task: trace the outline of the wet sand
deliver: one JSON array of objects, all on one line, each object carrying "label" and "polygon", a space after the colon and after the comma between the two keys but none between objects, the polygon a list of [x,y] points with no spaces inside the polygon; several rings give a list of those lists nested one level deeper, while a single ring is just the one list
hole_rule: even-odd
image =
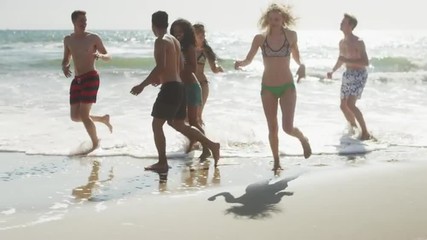
[{"label": "wet sand", "polygon": [[232,158],[224,159],[218,169],[213,169],[213,161],[208,165],[193,165],[186,159],[170,160],[172,168],[167,176],[143,171],[144,166],[151,164],[154,160],[123,157],[93,158],[79,158],[31,156],[15,153],[0,153],[0,187],[2,194],[0,205],[0,239],[207,239],[328,239],[365,240],[370,239],[427,240],[427,192],[425,186],[427,179],[427,163],[422,160],[425,150],[413,152],[407,151],[387,156],[383,153],[374,153],[363,156],[316,156],[308,161],[295,157],[281,163],[288,168],[276,176],[270,171],[272,164],[268,159],[250,159]]}]

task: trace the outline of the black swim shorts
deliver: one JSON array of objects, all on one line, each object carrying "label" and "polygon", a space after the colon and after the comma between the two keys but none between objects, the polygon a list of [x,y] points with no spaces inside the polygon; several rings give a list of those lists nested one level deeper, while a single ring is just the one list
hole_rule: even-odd
[{"label": "black swim shorts", "polygon": [[168,120],[173,120],[175,119],[180,120],[184,120],[186,117],[186,106],[185,89],[183,83],[174,81],[175,82],[169,82],[162,84],[161,89],[153,106],[152,113],[151,115],[156,118]]}]

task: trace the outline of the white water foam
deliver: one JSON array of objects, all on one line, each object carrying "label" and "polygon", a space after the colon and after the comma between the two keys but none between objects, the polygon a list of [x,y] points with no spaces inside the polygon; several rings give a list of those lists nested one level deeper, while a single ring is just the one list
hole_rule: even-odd
[{"label": "white water foam", "polygon": [[[343,144],[341,141],[346,124],[339,107],[340,73],[336,73],[333,80],[324,80],[325,73],[335,61],[338,41],[341,36],[338,32],[314,32],[300,33],[300,47],[310,76],[298,85],[298,98],[295,123],[309,138],[315,154],[348,154],[375,151],[394,146],[426,147],[427,143],[425,120],[427,116],[426,81],[427,73],[421,70],[410,72],[386,73],[376,72],[372,68],[362,100],[358,102],[369,128],[377,139],[378,143],[364,143],[357,141]],[[13,68],[17,63],[12,56],[17,56],[31,66],[32,59],[23,58],[19,46],[30,43],[19,42],[6,44],[14,49],[3,49],[11,58],[1,57],[0,74],[0,151],[16,151],[28,154],[67,155],[85,145],[91,145],[82,123],[73,123],[69,118],[68,92],[71,79],[65,79],[56,65],[51,68],[35,66],[18,70]],[[267,129],[260,98],[260,80],[262,73],[262,58],[258,55],[254,63],[243,71],[236,71],[227,67],[225,73],[214,75],[207,70],[211,90],[204,117],[207,135],[222,144],[224,157],[237,156],[270,156]],[[92,113],[96,115],[110,114],[114,130],[112,135],[105,126],[97,125],[98,132],[102,147],[91,154],[97,156],[111,156],[126,155],[141,158],[152,158],[157,155],[153,141],[150,112],[159,88],[149,87],[138,97],[129,94],[130,88],[143,80],[147,73],[147,66],[133,69],[121,68],[113,69],[100,67],[101,85],[98,98],[98,103],[94,105]],[[374,33],[363,33],[371,57],[401,56],[414,61],[427,56],[424,50],[416,56],[411,55],[417,47],[409,44],[426,45],[427,34],[417,33],[407,37],[386,32]],[[219,56],[228,59],[243,58],[250,46],[251,34],[212,33],[210,42],[217,51]],[[139,46],[138,52],[143,58],[151,57],[152,38],[145,34],[135,35],[137,39],[126,41],[126,46],[121,48],[118,32],[106,33],[111,42],[105,42],[122,58],[126,58],[129,48]],[[165,125],[169,155],[181,158],[188,140]],[[280,150],[283,155],[302,155],[302,150],[298,141],[281,132],[280,137]],[[50,42],[46,49],[34,52],[36,59],[43,59],[45,53],[49,51],[49,59],[56,53],[59,60],[61,56],[61,48]],[[132,39],[132,33],[126,33],[126,39]],[[228,49],[232,43],[237,45],[232,50]],[[293,71],[297,67],[292,63]],[[311,36],[318,36],[315,41]]]}]

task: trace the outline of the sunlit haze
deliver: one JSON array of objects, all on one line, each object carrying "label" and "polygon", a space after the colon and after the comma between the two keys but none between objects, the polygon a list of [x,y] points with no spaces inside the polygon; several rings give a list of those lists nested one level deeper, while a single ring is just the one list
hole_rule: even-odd
[{"label": "sunlit haze", "polygon": [[[150,20],[151,14],[156,10],[166,10],[170,16],[170,22],[179,17],[185,18],[193,22],[202,22],[212,31],[255,30],[262,10],[266,8],[271,1],[263,0],[250,1],[244,0],[218,0],[214,1],[184,0],[180,1],[162,0],[151,1],[131,0],[116,1],[86,0],[61,1],[43,0],[34,1],[22,0],[1,0],[0,17],[0,29],[71,29],[70,15],[73,10],[80,9],[88,11],[88,29],[150,29],[151,25]],[[359,29],[427,29],[427,21],[420,21],[420,16],[424,16],[424,7],[421,7],[421,2],[416,0],[396,1],[381,1],[361,0],[356,1],[328,0],[319,1],[311,0],[293,0],[284,2],[292,5],[295,14],[299,19],[297,29],[337,29],[344,12],[348,12],[357,16],[360,22]]]}]

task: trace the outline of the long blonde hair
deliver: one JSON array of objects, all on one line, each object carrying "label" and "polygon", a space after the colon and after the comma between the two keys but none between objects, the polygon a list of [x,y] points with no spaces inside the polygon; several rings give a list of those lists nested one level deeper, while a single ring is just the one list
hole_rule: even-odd
[{"label": "long blonde hair", "polygon": [[269,25],[268,20],[268,14],[272,12],[276,12],[280,13],[283,17],[283,24],[282,22],[283,27],[286,27],[295,25],[297,18],[291,13],[292,7],[288,5],[277,3],[273,3],[269,5],[269,7],[264,12],[261,17],[258,23],[259,27],[263,30],[267,29]]}]

